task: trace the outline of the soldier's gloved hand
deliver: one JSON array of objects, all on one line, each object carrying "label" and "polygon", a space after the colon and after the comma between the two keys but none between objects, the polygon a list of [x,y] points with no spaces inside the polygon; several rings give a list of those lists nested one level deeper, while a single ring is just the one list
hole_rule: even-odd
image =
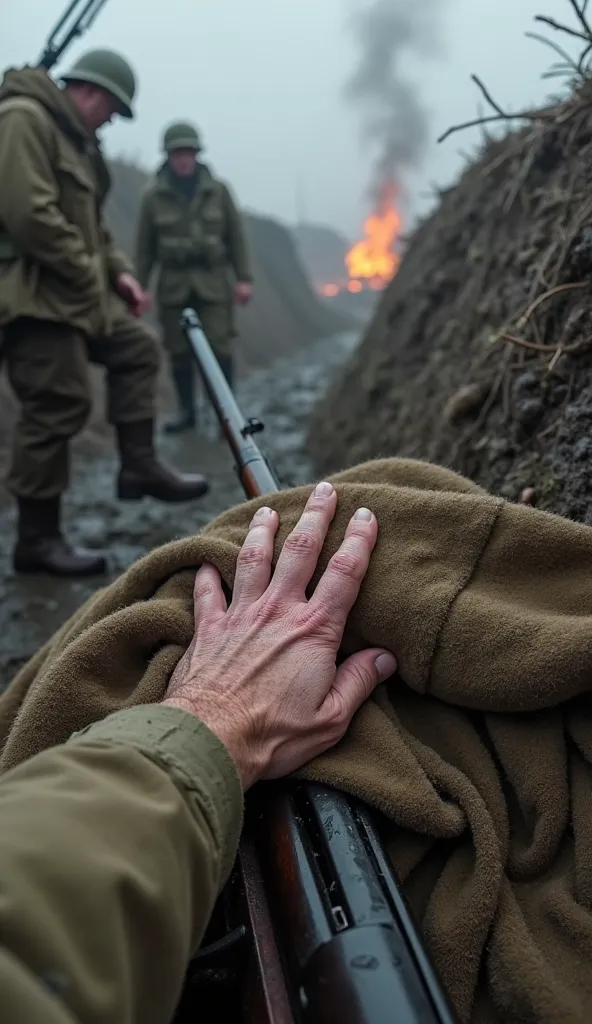
[{"label": "soldier's gloved hand", "polygon": [[147,310],[150,306],[151,300],[149,293],[143,288],[133,275],[127,272],[124,272],[118,275],[116,283],[116,288],[119,295],[124,300],[132,314],[137,317],[141,317]]},{"label": "soldier's gloved hand", "polygon": [[195,634],[191,645],[175,670],[163,702],[193,712],[223,741],[235,760],[245,789],[258,780],[286,775],[336,743],[343,736],[356,710],[371,694],[375,686],[396,671],[394,655],[379,648],[356,653],[336,668],[336,657],[349,611],[355,602],[377,538],[378,524],[370,510],[360,508],[349,524],[343,539],[309,601],[305,594],[338,502],[336,492],[329,483],[318,484],[293,532],[287,537],[272,576],[271,563],[279,515],[267,507],[257,511],[239,555],[231,604],[228,608],[217,570],[207,564],[198,570],[195,582]]}]

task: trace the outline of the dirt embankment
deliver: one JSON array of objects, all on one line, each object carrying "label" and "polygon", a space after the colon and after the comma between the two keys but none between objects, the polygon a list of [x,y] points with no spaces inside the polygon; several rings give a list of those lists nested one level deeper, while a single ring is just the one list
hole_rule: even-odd
[{"label": "dirt embankment", "polygon": [[318,298],[312,288],[290,232],[273,219],[250,215],[246,222],[254,261],[255,289],[253,302],[247,309],[240,311],[239,327],[241,334],[241,345],[248,365],[264,365],[277,356],[285,356],[296,350],[321,339],[351,328],[355,322],[350,316]]},{"label": "dirt embankment", "polygon": [[315,411],[309,433],[309,444],[318,470],[324,473],[372,457],[394,454],[431,460],[461,471],[494,492],[516,499],[524,487],[534,487],[536,504],[592,524],[592,81],[583,83],[565,103],[543,110],[524,128],[486,146],[455,187],[442,194],[438,209],[415,231],[398,274],[384,294],[365,338]]},{"label": "dirt embankment", "polygon": [[291,228],[291,233],[295,240],[299,254],[312,280],[318,284],[340,282],[346,273],[346,256],[351,244],[343,235],[334,229],[306,222],[302,222]]}]

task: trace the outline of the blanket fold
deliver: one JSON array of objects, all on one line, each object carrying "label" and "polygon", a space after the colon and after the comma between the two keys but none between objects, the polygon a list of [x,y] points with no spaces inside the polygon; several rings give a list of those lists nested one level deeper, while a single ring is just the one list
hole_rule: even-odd
[{"label": "blanket fold", "polygon": [[[363,504],[377,514],[380,539],[343,639],[344,654],[368,645],[390,647],[399,659],[399,675],[381,686],[356,716],[343,742],[304,768],[303,776],[335,786],[364,799],[384,816],[385,841],[461,1021],[579,1024],[592,1016],[592,529],[534,509],[505,503],[448,470],[410,460],[392,459],[363,464],[331,478],[338,491],[338,512],[327,538],[313,585],[342,538],[348,518]],[[231,588],[236,558],[254,510],[263,500],[230,509],[201,532],[151,552],[110,586],[94,595],[21,671],[0,700],[0,770],[7,769],[118,708],[160,699],[171,673],[192,637],[192,585],[196,567],[206,560],[214,564]],[[275,555],[301,511],[311,489],[297,488],[266,499],[281,515]]]}]

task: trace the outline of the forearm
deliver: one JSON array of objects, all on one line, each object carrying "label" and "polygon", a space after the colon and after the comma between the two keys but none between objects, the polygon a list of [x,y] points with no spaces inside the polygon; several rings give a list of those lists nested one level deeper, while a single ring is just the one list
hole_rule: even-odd
[{"label": "forearm", "polygon": [[103,225],[102,230],[105,259],[108,274],[111,285],[115,286],[119,275],[123,273],[135,274],[135,269],[131,260],[115,244],[111,233],[107,227]]},{"label": "forearm", "polygon": [[[158,706],[121,712],[7,773],[0,781],[0,876],[3,880],[3,897],[0,903],[0,978],[4,977],[3,1007],[8,1019],[74,1021],[90,1024],[126,1024],[132,1019],[151,1024],[169,1024],[179,996],[188,959],[200,943],[217,895],[233,862],[241,821],[242,793],[232,761],[218,740],[200,723],[184,712]],[[42,1016],[38,1011],[50,998],[53,1016]],[[49,995],[48,985],[59,988],[58,997]]]},{"label": "forearm", "polygon": [[150,206],[148,201],[144,200],[140,210],[135,249],[135,263],[138,281],[144,288],[148,287],[155,262],[155,251],[156,247]]},{"label": "forearm", "polygon": [[99,294],[101,277],[98,256],[88,252],[79,230],[65,219],[57,207],[50,203],[38,202],[28,193],[18,207],[8,210],[8,204],[0,203],[0,218],[5,226],[16,256],[26,256],[35,264],[43,266],[81,291],[95,291]]},{"label": "forearm", "polygon": [[241,237],[235,237],[232,241],[230,248],[230,254],[231,264],[237,281],[248,283],[253,283],[253,278],[246,240],[242,228],[240,232]]},{"label": "forearm", "polygon": [[228,190],[226,196],[226,215],[227,219],[226,232],[226,238],[229,260],[238,281],[249,283],[253,280],[247,239],[243,221]]},{"label": "forearm", "polygon": [[100,275],[97,257],[88,252],[81,231],[64,217],[59,207],[59,190],[49,156],[50,141],[44,134],[42,121],[22,116],[5,115],[2,121],[2,145],[0,149],[0,220],[16,255],[25,255],[35,263],[45,266],[80,290],[98,290],[100,286]]}]

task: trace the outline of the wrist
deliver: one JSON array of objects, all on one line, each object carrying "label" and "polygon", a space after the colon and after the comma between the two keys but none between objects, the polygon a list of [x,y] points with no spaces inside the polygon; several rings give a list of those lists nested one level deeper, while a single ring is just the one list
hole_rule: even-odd
[{"label": "wrist", "polygon": [[256,755],[255,744],[249,741],[250,728],[245,716],[214,708],[209,702],[204,701],[196,702],[181,696],[171,696],[162,700],[161,705],[184,710],[203,723],[222,743],[234,762],[244,791],[250,788],[264,773],[265,766]]}]

